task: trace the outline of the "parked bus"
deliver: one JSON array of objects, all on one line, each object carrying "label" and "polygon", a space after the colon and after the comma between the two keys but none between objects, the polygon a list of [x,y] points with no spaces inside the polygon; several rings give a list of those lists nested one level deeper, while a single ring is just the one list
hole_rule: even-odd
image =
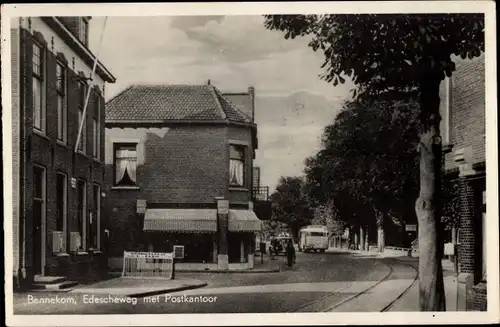
[{"label": "parked bus", "polygon": [[304,227],[300,230],[299,235],[300,238],[299,243],[299,251],[307,252],[312,251],[316,251],[325,252],[329,245],[328,242],[328,230],[326,226],[312,225]]}]

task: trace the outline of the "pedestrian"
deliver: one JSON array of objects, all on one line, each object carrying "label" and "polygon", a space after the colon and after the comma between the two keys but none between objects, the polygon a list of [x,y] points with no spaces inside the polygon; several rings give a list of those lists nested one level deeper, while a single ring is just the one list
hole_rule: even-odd
[{"label": "pedestrian", "polygon": [[288,267],[292,267],[292,266],[295,262],[296,258],[295,249],[293,243],[294,242],[290,239],[288,242],[286,250],[287,255]]}]

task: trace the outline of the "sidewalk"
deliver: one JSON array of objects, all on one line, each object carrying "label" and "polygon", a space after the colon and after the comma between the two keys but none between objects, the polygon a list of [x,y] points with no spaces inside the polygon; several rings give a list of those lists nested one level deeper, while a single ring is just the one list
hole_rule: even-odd
[{"label": "sidewalk", "polygon": [[146,279],[142,278],[120,277],[91,284],[76,288],[68,292],[69,293],[102,294],[129,297],[142,297],[187,290],[203,287],[207,285],[207,282],[191,279],[184,279],[180,278],[173,280],[156,278]]},{"label": "sidewalk", "polygon": [[[455,275],[454,266],[452,262],[446,259],[442,261],[446,302],[446,311],[457,311],[457,278]],[[398,299],[389,309],[388,311],[395,312],[419,311],[418,290],[418,281],[407,290],[405,294]],[[418,257],[410,257],[402,255],[398,255],[393,253],[383,253],[373,252],[335,248],[330,248],[327,252],[342,252],[349,253],[355,256],[372,256],[376,258],[392,258],[400,262],[407,263],[417,269],[418,269]],[[381,297],[387,297],[387,290],[382,287],[379,287]],[[373,291],[377,291],[375,288]]]}]

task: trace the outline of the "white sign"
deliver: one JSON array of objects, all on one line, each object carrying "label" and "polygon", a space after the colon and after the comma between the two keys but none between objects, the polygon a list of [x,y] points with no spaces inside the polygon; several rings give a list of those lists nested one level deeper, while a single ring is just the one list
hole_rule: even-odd
[{"label": "white sign", "polygon": [[217,209],[219,214],[229,214],[229,201],[227,200],[218,200],[217,203]]},{"label": "white sign", "polygon": [[184,257],[184,246],[182,245],[175,245],[174,244],[173,249],[174,258],[181,259],[185,258]]},{"label": "white sign", "polygon": [[453,243],[447,243],[445,244],[444,245],[444,254],[447,255],[454,255],[454,247]]},{"label": "white sign", "polygon": [[71,180],[71,186],[74,190],[76,187],[76,178],[72,177]]},{"label": "white sign", "polygon": [[416,232],[417,230],[417,226],[416,224],[412,224],[410,225],[406,225],[406,231],[409,232]]},{"label": "white sign", "polygon": [[173,259],[173,254],[171,253],[166,253],[146,252],[129,252],[125,251],[124,254],[124,258],[136,258],[157,259]]}]

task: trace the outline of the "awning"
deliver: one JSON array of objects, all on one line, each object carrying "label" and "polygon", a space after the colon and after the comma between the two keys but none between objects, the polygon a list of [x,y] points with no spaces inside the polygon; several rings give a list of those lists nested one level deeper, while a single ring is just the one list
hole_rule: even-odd
[{"label": "awning", "polygon": [[217,230],[217,209],[147,209],[145,214],[144,223],[144,231],[155,231],[178,232],[205,233],[215,233]]},{"label": "awning", "polygon": [[228,229],[232,232],[252,232],[261,231],[262,227],[262,222],[258,218],[255,213],[251,210],[230,210],[229,213]]}]

